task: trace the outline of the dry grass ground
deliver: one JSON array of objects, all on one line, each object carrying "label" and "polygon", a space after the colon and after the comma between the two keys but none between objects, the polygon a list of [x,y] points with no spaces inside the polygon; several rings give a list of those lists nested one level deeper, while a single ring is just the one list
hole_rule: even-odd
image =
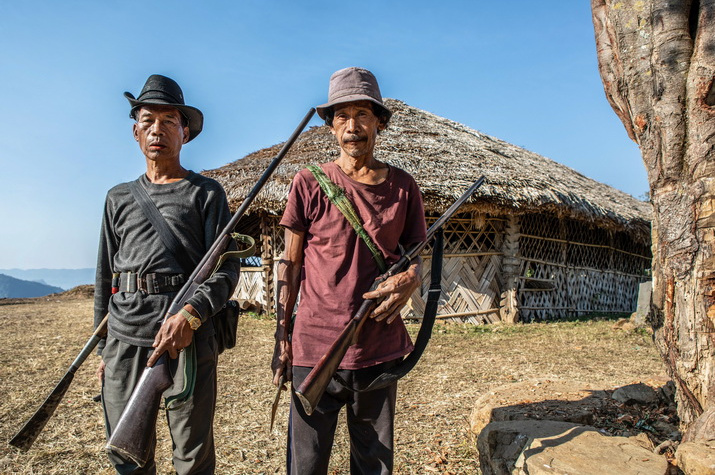
[{"label": "dry grass ground", "polygon": [[[436,473],[451,474],[478,473],[478,453],[467,421],[475,401],[492,387],[532,378],[564,378],[590,382],[606,389],[663,374],[662,366],[648,334],[614,330],[610,321],[565,322],[561,323],[479,327],[439,324],[421,362],[399,385],[396,436],[396,474]],[[92,474],[113,473],[103,453],[104,431],[101,406],[91,400],[99,391],[93,372],[99,359],[93,355],[82,367],[61,405],[30,451],[23,454],[6,443],[60,379],[90,334],[92,303],[87,297],[75,299],[34,299],[0,302],[0,341],[0,440],[0,474]],[[219,365],[219,397],[216,418],[217,474],[283,473],[287,399],[283,398],[273,433],[269,433],[270,409],[275,390],[270,383],[269,359],[272,353],[273,323],[267,319],[243,317],[239,330],[239,347],[222,354]],[[157,458],[160,473],[171,473],[170,450],[171,442],[162,419],[159,424]],[[342,423],[334,447],[332,473],[347,473],[347,439]]]}]

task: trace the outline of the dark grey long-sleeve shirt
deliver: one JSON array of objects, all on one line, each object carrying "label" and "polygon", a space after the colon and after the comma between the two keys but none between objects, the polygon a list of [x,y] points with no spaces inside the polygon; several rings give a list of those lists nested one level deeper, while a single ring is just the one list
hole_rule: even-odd
[{"label": "dark grey long-sleeve shirt", "polygon": [[[109,311],[108,331],[113,337],[133,345],[150,347],[176,293],[147,294],[140,291],[111,294],[112,273],[130,271],[143,276],[148,273],[184,274],[180,264],[169,252],[134,198],[126,182],[112,188],[107,195],[101,231],[96,272],[94,321],[95,328]],[[189,256],[188,260],[197,264],[229,221],[231,217],[224,191],[216,181],[190,171],[186,178],[174,183],[160,185],[151,183],[144,174],[139,179]],[[239,265],[237,259],[228,259],[216,273],[202,284],[188,301],[205,320],[219,310],[230,297],[238,281]],[[203,325],[197,331],[197,336],[213,331],[213,325]]]}]

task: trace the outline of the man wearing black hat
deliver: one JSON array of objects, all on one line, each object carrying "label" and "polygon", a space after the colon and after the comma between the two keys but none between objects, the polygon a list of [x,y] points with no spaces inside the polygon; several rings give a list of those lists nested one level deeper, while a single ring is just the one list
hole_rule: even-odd
[{"label": "man wearing black hat", "polygon": [[[195,138],[202,131],[203,115],[199,110],[185,104],[181,88],[172,79],[158,75],[151,75],[136,100],[131,93],[124,93],[131,105],[130,117],[134,119],[133,134],[145,158],[146,172],[135,182],[144,189],[181,245],[183,256],[177,256],[169,251],[136,199],[130,183],[118,184],[107,193],[98,254],[95,293],[95,326],[109,313],[107,338],[99,345],[102,358],[98,372],[102,385],[102,398],[108,437],[116,425],[145,367],[150,366],[166,351],[173,360],[193,342],[196,357],[195,390],[178,408],[166,411],[174,448],[173,459],[175,470],[181,474],[214,473],[215,461],[213,434],[213,419],[216,397],[216,371],[217,353],[211,316],[229,299],[238,280],[239,267],[231,259],[200,286],[179,313],[167,316],[167,311],[177,291],[181,289],[192,269],[185,269],[187,261],[195,267],[231,218],[225,194],[218,182],[183,168],[180,162],[181,147]],[[118,473],[156,473],[152,450],[150,461],[141,469],[118,454],[110,452],[110,458]]]},{"label": "man wearing black hat", "polygon": [[[404,171],[376,159],[373,153],[378,135],[387,125],[392,113],[384,106],[377,81],[370,71],[353,67],[338,71],[330,78],[328,103],[318,107],[316,112],[326,121],[340,148],[340,156],[334,161],[300,171],[294,178],[281,224],[285,229],[285,252],[279,263],[276,344],[273,360],[274,384],[291,379],[296,389],[335,340],[365,298],[384,299],[363,326],[357,343],[348,350],[337,372],[347,385],[332,380],[311,416],[306,414],[296,394],[292,394],[288,436],[287,463],[289,473],[326,474],[339,411],[346,406],[351,451],[350,464],[351,473],[376,474],[393,472],[393,431],[397,384],[366,392],[357,392],[412,350],[412,342],[399,315],[401,309],[420,283],[420,263],[414,263],[407,271],[387,279],[375,291],[363,294],[385,267],[400,258],[400,246],[407,247],[425,239],[426,229],[421,194],[413,178]],[[329,181],[343,189],[360,221],[358,232],[343,212],[344,204],[336,204],[326,193],[320,183]],[[291,319],[299,289],[300,301],[291,329]]]}]

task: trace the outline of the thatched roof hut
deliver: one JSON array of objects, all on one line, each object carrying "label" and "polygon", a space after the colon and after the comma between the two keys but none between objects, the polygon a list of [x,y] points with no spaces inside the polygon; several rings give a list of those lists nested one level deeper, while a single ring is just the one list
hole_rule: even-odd
[{"label": "thatched roof hut", "polygon": [[[454,220],[451,251],[448,233],[447,252],[462,263],[460,270],[447,278],[458,278],[464,285],[447,281],[445,287],[469,291],[468,302],[449,306],[449,294],[443,306],[450,315],[463,314],[471,320],[493,320],[496,314],[507,320],[545,318],[581,311],[599,311],[598,305],[585,306],[573,301],[565,302],[554,294],[573,294],[573,284],[568,288],[569,273],[598,272],[600,281],[613,272],[625,272],[633,282],[623,296],[609,300],[606,311],[632,311],[637,283],[644,279],[650,256],[650,205],[611,187],[588,178],[564,165],[441,117],[409,106],[400,101],[387,99],[386,104],[394,113],[388,129],[378,136],[376,158],[405,170],[414,176],[422,191],[428,217],[440,215],[478,176],[485,175],[486,183],[464,207],[462,217]],[[246,220],[246,226],[260,227],[264,245],[263,253],[264,269],[282,249],[280,231],[275,228],[277,217],[281,215],[293,175],[308,164],[334,160],[339,152],[335,139],[325,126],[313,127],[301,135],[252,206],[252,217]],[[237,207],[280,148],[280,144],[256,152],[223,167],[203,173],[222,182],[233,208]],[[625,255],[634,261],[625,266],[617,264]],[[269,292],[263,299],[269,308],[274,306]],[[466,258],[478,258],[479,263],[464,264]],[[511,300],[512,309],[504,310],[505,300]],[[418,301],[413,310],[418,314],[422,304]],[[487,289],[492,298],[480,298]],[[483,275],[488,263],[494,269]],[[273,280],[270,271],[263,278]],[[534,286],[547,288],[536,292]],[[540,292],[535,304],[533,296]]]}]

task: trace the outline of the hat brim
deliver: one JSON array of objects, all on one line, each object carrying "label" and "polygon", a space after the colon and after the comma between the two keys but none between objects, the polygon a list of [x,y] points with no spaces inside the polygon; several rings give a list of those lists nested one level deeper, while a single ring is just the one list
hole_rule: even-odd
[{"label": "hat brim", "polygon": [[187,119],[189,128],[189,136],[187,143],[195,138],[203,130],[203,115],[201,111],[195,107],[163,101],[158,99],[152,99],[143,101],[139,101],[129,92],[125,92],[124,94],[131,106],[130,117],[134,118],[134,112],[136,109],[145,105],[161,105],[174,107],[180,111]]},{"label": "hat brim", "polygon": [[388,116],[388,121],[391,116],[392,112],[380,102],[369,96],[362,94],[354,94],[341,97],[333,101],[316,107],[316,111],[321,119],[325,120],[325,112],[329,109],[337,105],[346,103],[351,102],[363,101],[364,100],[369,101],[375,104],[380,107],[387,112]]}]

